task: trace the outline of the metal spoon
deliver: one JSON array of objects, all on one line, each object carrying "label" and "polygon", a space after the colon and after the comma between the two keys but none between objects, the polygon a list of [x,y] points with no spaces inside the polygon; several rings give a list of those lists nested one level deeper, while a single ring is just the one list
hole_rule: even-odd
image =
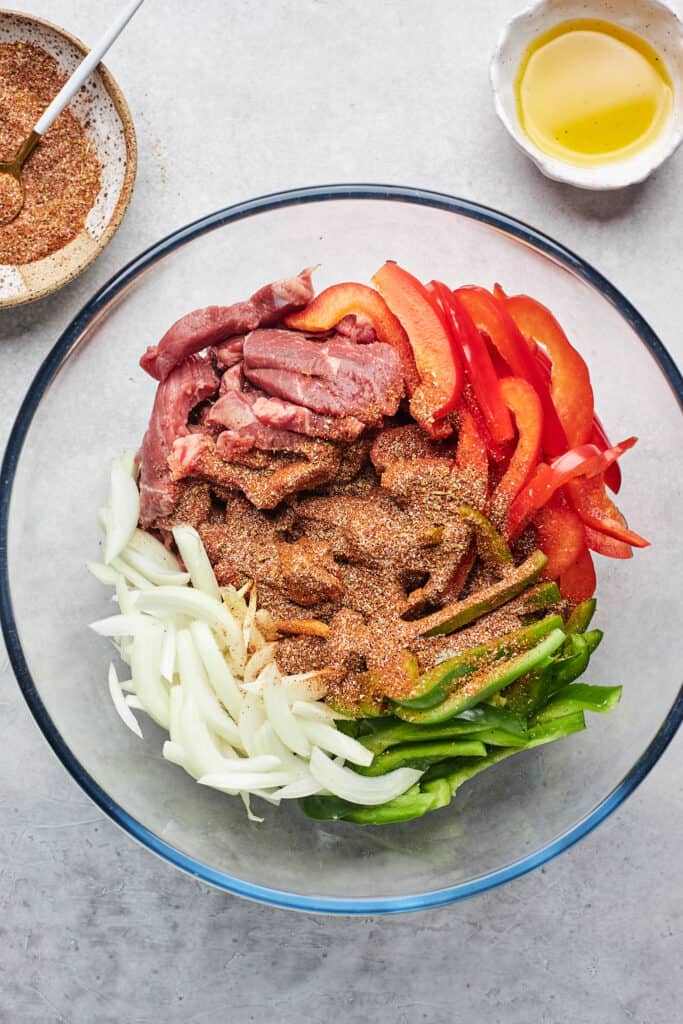
[{"label": "metal spoon", "polygon": [[19,147],[11,160],[0,163],[0,226],[4,226],[16,219],[24,204],[24,188],[21,175],[23,166],[53,122],[71,100],[82,84],[95,68],[144,0],[132,0],[81,62],[36,123],[30,134]]}]

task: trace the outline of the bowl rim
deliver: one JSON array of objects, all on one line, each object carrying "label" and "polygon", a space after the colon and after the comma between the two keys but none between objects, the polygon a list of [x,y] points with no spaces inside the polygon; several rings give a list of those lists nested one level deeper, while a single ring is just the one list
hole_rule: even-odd
[{"label": "bowl rim", "polygon": [[[107,247],[120,226],[131,201],[137,174],[138,159],[137,140],[133,118],[125,96],[117,81],[104,63],[100,62],[94,70],[101,77],[103,85],[113,104],[121,123],[124,138],[126,164],[120,194],[109,221],[102,234],[92,245],[88,257],[71,266],[69,270],[50,282],[15,296],[0,299],[0,309],[13,308],[33,302],[52,294],[68,284],[89,267]],[[55,23],[41,17],[7,8],[0,8],[0,19],[6,17],[32,25],[38,25],[53,32],[74,46],[85,58],[91,49],[79,38]]]},{"label": "bowl rim", "polygon": [[597,269],[553,239],[521,221],[473,201],[412,187],[371,184],[333,184],[292,189],[240,202],[203,217],[167,235],[128,263],[94,294],[67,327],[40,366],[21,405],[12,428],[0,471],[0,619],[10,660],[21,691],[41,731],[67,771],[102,811],[139,843],[177,867],[223,891],[279,907],[328,914],[366,915],[413,911],[440,906],[483,892],[520,876],[544,864],[589,833],[617,807],[644,779],[671,741],[683,717],[683,685],[654,738],[622,780],[599,803],[574,826],[538,850],[510,864],[462,883],[408,896],[352,899],[309,896],[279,890],[238,879],[186,855],[167,843],[122,808],[94,781],[62,738],[35,688],[21,644],[11,602],[8,557],[8,520],[13,483],[24,441],[43,395],[86,328],[103,314],[139,275],[169,253],[205,233],[258,214],[307,203],[346,200],[385,200],[432,207],[476,220],[534,248],[600,291],[624,318],[652,354],[683,410],[683,377],[664,345],[631,303]]}]

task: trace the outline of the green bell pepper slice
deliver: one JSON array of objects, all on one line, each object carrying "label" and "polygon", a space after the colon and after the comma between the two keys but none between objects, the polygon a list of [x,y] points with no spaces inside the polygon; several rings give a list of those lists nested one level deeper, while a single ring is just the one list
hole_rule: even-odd
[{"label": "green bell pepper slice", "polygon": [[415,685],[406,697],[394,701],[401,706],[418,710],[428,709],[441,703],[453,689],[455,683],[491,663],[530,648],[554,629],[560,629],[564,625],[559,615],[552,615],[518,630],[512,631],[486,643],[478,645],[439,663],[419,677]]},{"label": "green bell pepper slice", "polygon": [[426,724],[445,721],[486,699],[521,676],[534,669],[561,646],[565,638],[564,631],[555,629],[533,648],[468,677],[444,700],[436,707],[420,711],[395,705],[394,714],[403,720],[415,723]]}]

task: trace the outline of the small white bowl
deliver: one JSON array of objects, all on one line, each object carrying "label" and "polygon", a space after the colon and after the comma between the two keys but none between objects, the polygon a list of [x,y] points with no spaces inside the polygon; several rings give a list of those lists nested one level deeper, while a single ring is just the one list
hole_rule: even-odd
[{"label": "small white bowl", "polygon": [[[593,0],[589,3],[575,0],[541,0],[511,20],[503,31],[490,65],[490,77],[494,95],[496,112],[515,142],[533,161],[547,177],[582,188],[597,190],[621,188],[642,181],[676,150],[683,139],[683,23],[669,6],[661,0]],[[532,41],[559,23],[578,19],[599,19],[624,27],[647,41],[663,58],[674,87],[673,111],[665,127],[653,142],[641,151],[623,160],[592,167],[579,167],[544,153],[530,139],[520,124],[515,93],[515,81],[521,60]]]}]

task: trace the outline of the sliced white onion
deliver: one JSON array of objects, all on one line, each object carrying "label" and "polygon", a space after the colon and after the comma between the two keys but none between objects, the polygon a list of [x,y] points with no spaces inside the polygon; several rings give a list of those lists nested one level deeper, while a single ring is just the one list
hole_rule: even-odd
[{"label": "sliced white onion", "polygon": [[128,707],[132,710],[138,710],[145,711],[144,705],[135,694],[129,694],[125,697],[125,701]]},{"label": "sliced white onion", "polygon": [[123,469],[135,480],[137,475],[136,470],[136,451],[129,449],[125,449],[122,453],[119,460]]},{"label": "sliced white onion", "polygon": [[169,740],[164,742],[162,749],[162,756],[167,760],[185,769],[185,751],[179,743]]},{"label": "sliced white onion", "polygon": [[221,593],[212,566],[198,532],[191,526],[177,526],[173,528],[173,536],[191,580],[194,588],[205,593],[216,600],[221,602]]},{"label": "sliced white onion", "polygon": [[276,644],[266,644],[254,653],[247,662],[244,669],[244,682],[248,684],[255,681],[264,668],[275,659]]},{"label": "sliced white onion", "polygon": [[310,743],[329,753],[339,756],[352,763],[367,767],[372,763],[374,754],[355,739],[344,734],[326,723],[302,720],[301,725]]},{"label": "sliced white onion", "polygon": [[104,554],[105,564],[111,564],[112,560],[122,552],[137,526],[140,508],[139,492],[134,480],[128,470],[124,460],[118,459],[112,463],[110,478],[110,488],[109,507],[111,511],[105,537]]},{"label": "sliced white onion", "polygon": [[314,746],[309,763],[311,775],[326,789],[335,796],[357,804],[375,806],[398,797],[412,787],[424,773],[418,770],[404,767],[379,776],[362,776],[350,769],[337,764],[318,748]]},{"label": "sliced white onion", "polygon": [[265,721],[255,733],[254,742],[254,748],[258,756],[273,756],[277,758],[280,768],[290,771],[300,776],[307,771],[306,762],[295,755],[283,744],[269,721]]},{"label": "sliced white onion", "polygon": [[334,710],[327,705],[318,701],[313,702],[297,700],[292,703],[292,710],[295,715],[304,719],[326,723],[334,723],[335,720],[350,720],[350,717]]},{"label": "sliced white onion", "polygon": [[315,670],[310,672],[297,674],[282,677],[282,684],[290,704],[300,701],[311,702],[320,700],[327,694],[327,684],[323,675]]},{"label": "sliced white onion", "polygon": [[137,736],[142,739],[143,735],[139,725],[127,703],[120,685],[114,665],[110,664],[109,668],[108,679],[109,690],[115,709],[126,726]]},{"label": "sliced white onion", "polygon": [[[221,752],[215,739],[203,718],[191,692],[183,686],[178,686],[181,693],[181,701],[177,724],[177,734],[171,737],[182,746],[185,754],[184,765],[187,771],[197,779],[208,773],[222,773],[231,762]],[[242,787],[235,785],[235,792]]]},{"label": "sliced white onion", "polygon": [[207,725],[232,745],[241,746],[242,742],[238,728],[229,715],[219,702],[211,689],[191,634],[189,630],[180,630],[176,637],[178,670],[182,684],[187,687]]},{"label": "sliced white onion", "polygon": [[248,755],[257,756],[258,752],[255,740],[256,733],[266,719],[263,701],[253,694],[246,694],[243,700],[240,711],[238,725],[243,746]]},{"label": "sliced white onion", "polygon": [[86,566],[93,576],[100,582],[106,585],[110,585],[115,586],[118,579],[119,575],[112,567],[99,562],[87,561]]},{"label": "sliced white onion", "polygon": [[154,622],[150,622],[134,634],[131,652],[131,671],[137,695],[143,704],[148,714],[163,728],[169,730],[169,695],[161,676],[161,651],[163,636],[163,628]]},{"label": "sliced white onion", "polygon": [[136,613],[134,597],[129,591],[128,586],[124,577],[118,574],[116,584],[116,599],[118,603],[120,612],[125,615],[131,615]]},{"label": "sliced white onion", "polygon": [[271,755],[258,755],[254,757],[243,757],[232,760],[222,768],[222,772],[226,774],[236,773],[253,772],[267,772],[278,771],[282,769],[282,765],[279,758]]},{"label": "sliced white onion", "polygon": [[164,544],[149,532],[136,529],[129,540],[126,550],[132,549],[149,559],[155,562],[158,566],[171,572],[180,572],[181,568],[178,560],[173,553],[166,548]]},{"label": "sliced white onion", "polygon": [[296,781],[297,776],[290,772],[283,771],[261,772],[250,772],[246,771],[242,773],[236,771],[228,773],[205,774],[196,780],[202,785],[233,794],[239,791],[247,791],[252,792],[257,789],[279,788]]},{"label": "sliced white onion", "polygon": [[306,758],[310,753],[311,745],[300,723],[292,713],[286,695],[276,671],[275,666],[270,666],[263,672],[269,674],[263,685],[263,697],[267,717],[279,737],[287,748]]},{"label": "sliced white onion", "polygon": [[231,587],[221,587],[220,591],[223,602],[238,623],[242,628],[247,610],[247,605],[242,594]]},{"label": "sliced white onion", "polygon": [[232,672],[217,644],[208,625],[204,622],[196,621],[190,625],[190,631],[200,657],[208,674],[209,680],[218,698],[237,722],[239,716],[242,699],[239,689]]},{"label": "sliced white onion", "polygon": [[[242,792],[240,796],[244,805],[247,814],[248,820],[259,824],[264,822],[264,818],[258,816],[252,811],[251,807],[250,794]],[[260,793],[257,795],[263,796],[264,794]]]},{"label": "sliced white onion", "polygon": [[246,613],[243,624],[243,633],[245,649],[249,651],[251,630],[254,625],[257,605],[257,590],[256,583],[253,581],[249,595]]},{"label": "sliced white onion", "polygon": [[174,681],[176,657],[176,629],[173,623],[166,623],[164,627],[164,634],[161,653],[160,668],[162,677],[170,683]]},{"label": "sliced white onion", "polygon": [[121,560],[138,572],[148,581],[147,586],[152,583],[158,586],[185,586],[190,580],[189,573],[178,570],[170,570],[164,567],[160,567],[156,562],[145,555],[128,546],[121,555]]},{"label": "sliced white onion", "polygon": [[284,799],[301,799],[308,796],[316,795],[326,792],[320,784],[310,773],[306,773],[306,775],[292,783],[275,791],[272,795],[280,801]]},{"label": "sliced white onion", "polygon": [[126,562],[119,556],[112,559],[111,566],[114,569],[135,587],[141,590],[147,590],[152,586],[149,580]]},{"label": "sliced white onion", "polygon": [[242,633],[234,618],[223,604],[203,593],[188,587],[169,586],[141,592],[137,598],[137,609],[155,613],[176,613],[186,615],[205,622],[216,630],[227,648],[231,661],[241,669],[244,664],[245,654]]},{"label": "sliced white onion", "polygon": [[144,630],[148,629],[152,620],[145,616],[134,614],[119,614],[90,623],[89,627],[98,635],[112,637],[134,636]]}]

